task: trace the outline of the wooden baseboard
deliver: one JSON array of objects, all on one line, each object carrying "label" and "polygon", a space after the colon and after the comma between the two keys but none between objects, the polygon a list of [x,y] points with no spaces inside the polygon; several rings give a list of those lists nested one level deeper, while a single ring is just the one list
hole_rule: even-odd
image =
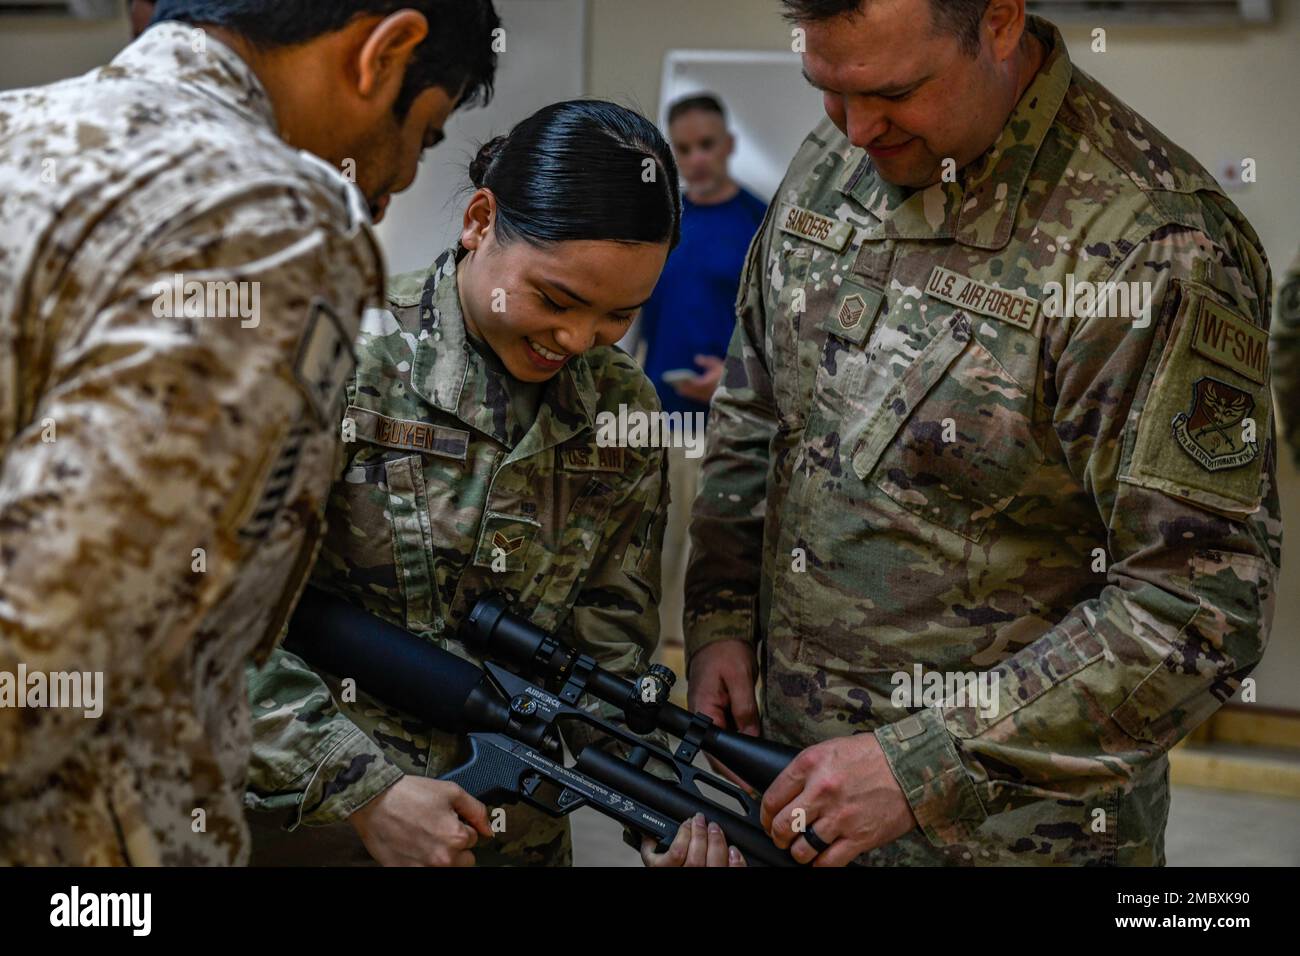
[{"label": "wooden baseboard", "polygon": [[1183,785],[1271,795],[1300,799],[1300,760],[1288,759],[1219,751],[1185,745],[1174,748],[1169,755],[1171,784]]},{"label": "wooden baseboard", "polygon": [[1206,735],[1201,739],[1206,742],[1294,749],[1300,750],[1300,713],[1244,705],[1240,706],[1226,706],[1217,712],[1203,726]]}]

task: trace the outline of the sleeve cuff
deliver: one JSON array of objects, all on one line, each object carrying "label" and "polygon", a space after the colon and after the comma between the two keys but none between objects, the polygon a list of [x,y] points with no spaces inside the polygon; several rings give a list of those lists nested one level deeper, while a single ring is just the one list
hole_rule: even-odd
[{"label": "sleeve cuff", "polygon": [[934,846],[941,847],[970,840],[987,815],[974,786],[963,765],[938,709],[927,708],[898,722],[879,728],[875,732],[891,770],[910,804],[922,831]]},{"label": "sleeve cuff", "polygon": [[305,789],[296,819],[291,820],[286,829],[293,830],[301,825],[318,826],[341,822],[405,775],[363,731],[358,728],[341,740],[325,757],[315,769]]},{"label": "sleeve cuff", "polygon": [[687,671],[694,655],[707,646],[726,640],[741,640],[753,647],[754,641],[754,609],[752,601],[749,606],[726,610],[711,611],[697,616],[688,615],[685,639]]}]

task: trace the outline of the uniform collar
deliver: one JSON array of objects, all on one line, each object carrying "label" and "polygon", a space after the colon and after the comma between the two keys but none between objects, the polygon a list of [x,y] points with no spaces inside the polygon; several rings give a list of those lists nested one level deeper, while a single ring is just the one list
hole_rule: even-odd
[{"label": "uniform collar", "polygon": [[530,427],[516,421],[507,392],[509,378],[489,366],[469,342],[459,298],[457,278],[458,246],[443,252],[421,282],[411,281],[407,286],[390,288],[390,303],[398,308],[419,306],[420,329],[411,376],[411,389],[421,398],[513,450],[511,459],[529,456],[559,444],[593,425],[597,400],[593,375],[585,355],[572,358],[545,387],[536,420]]},{"label": "uniform collar", "polygon": [[[173,21],[166,21],[154,25],[114,58],[108,71],[122,71],[128,76],[165,83],[179,83],[193,87],[206,96],[240,113],[253,122],[278,132],[278,125],[269,95],[251,67],[240,55],[207,32],[191,25]],[[201,37],[202,46],[196,49],[196,41]]]},{"label": "uniform collar", "polygon": [[964,245],[985,249],[1003,249],[1014,230],[1016,214],[1035,160],[1065,98],[1074,71],[1061,33],[1048,21],[1030,15],[1028,25],[1046,49],[1044,61],[991,148],[963,171],[958,183],[940,183],[918,191],[891,185],[877,177],[864,150],[860,162],[848,165],[838,187],[854,199],[882,222],[865,234],[868,239],[952,239]]}]

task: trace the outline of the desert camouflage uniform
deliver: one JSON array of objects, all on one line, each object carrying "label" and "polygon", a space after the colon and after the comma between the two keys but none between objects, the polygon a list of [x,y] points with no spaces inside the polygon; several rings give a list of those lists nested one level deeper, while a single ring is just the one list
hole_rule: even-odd
[{"label": "desert camouflage uniform", "polygon": [[[608,669],[628,673],[647,664],[658,639],[659,562],[667,497],[662,449],[598,448],[594,426],[600,410],[659,410],[654,390],[633,361],[617,349],[599,348],[573,360],[546,386],[535,422],[517,422],[504,372],[491,368],[467,340],[457,292],[455,249],[425,271],[394,278],[389,285],[389,310],[368,313],[362,329],[356,378],[349,386],[345,428],[356,427],[347,469],[330,497],[328,537],[313,582],[461,656],[476,660],[455,636],[462,619],[480,597],[500,589],[534,624],[585,650]],[[339,680],[326,680],[282,648],[264,671],[250,675],[255,734],[249,805],[256,810],[287,810],[288,827],[339,822],[404,774],[438,776],[468,758],[467,740],[432,729],[372,698],[359,687],[355,704],[342,702]],[[569,864],[568,824],[518,804],[506,809],[506,831],[475,851],[482,863]]]},{"label": "desert camouflage uniform", "polygon": [[[688,606],[690,652],[722,639],[762,640],[764,730],[778,739],[803,745],[874,730],[921,827],[868,857],[868,863],[1161,864],[1169,796],[1167,750],[1232,695],[1264,651],[1272,612],[1281,541],[1265,341],[1270,273],[1254,232],[1202,168],[1070,61],[1058,31],[1040,19],[1030,22],[1051,52],[989,152],[950,183],[910,192],[888,185],[828,121],[817,128],[797,154],[750,255],[723,385],[715,400],[703,489],[696,503]],[[1147,327],[1126,317],[1048,317],[1051,287],[1074,280],[1150,282],[1154,303]],[[918,665],[942,675],[990,671],[999,678],[996,715],[947,699],[934,706],[895,706],[893,675]]]},{"label": "desert camouflage uniform", "polygon": [[1296,462],[1300,466],[1300,252],[1298,252],[1281,284],[1277,299],[1275,322],[1272,332],[1273,383],[1279,406],[1279,414],[1286,442]]},{"label": "desert camouflage uniform", "polygon": [[[328,490],[340,461],[336,422],[359,318],[382,294],[382,268],[361,197],[321,161],[303,157],[279,139],[271,103],[251,69],[229,48],[183,25],[156,26],[106,67],[65,83],[0,95],[0,672],[102,672],[107,703],[96,721],[76,709],[0,709],[0,864],[223,864],[244,862],[249,851],[241,804],[250,742],[244,670],[249,654],[270,652],[315,557]],[[169,289],[177,275],[185,281],[260,282],[260,312],[247,318],[217,318],[196,302],[197,316],[168,318]]]}]

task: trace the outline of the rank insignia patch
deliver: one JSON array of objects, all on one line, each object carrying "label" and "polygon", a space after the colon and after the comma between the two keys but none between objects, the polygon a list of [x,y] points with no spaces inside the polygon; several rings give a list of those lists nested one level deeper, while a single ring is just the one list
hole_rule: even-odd
[{"label": "rank insignia patch", "polygon": [[1176,415],[1171,425],[1175,441],[1202,467],[1211,472],[1247,465],[1258,457],[1258,443],[1245,440],[1248,430],[1244,422],[1254,409],[1255,400],[1247,391],[1206,376],[1195,381],[1189,410]]},{"label": "rank insignia patch", "polygon": [[852,329],[857,326],[866,310],[866,303],[862,295],[856,293],[846,297],[840,305],[837,317],[841,327],[847,330]]},{"label": "rank insignia patch", "polygon": [[499,530],[493,534],[492,542],[495,548],[498,548],[507,556],[516,552],[522,545],[525,539],[523,535],[513,538],[509,538]]}]

